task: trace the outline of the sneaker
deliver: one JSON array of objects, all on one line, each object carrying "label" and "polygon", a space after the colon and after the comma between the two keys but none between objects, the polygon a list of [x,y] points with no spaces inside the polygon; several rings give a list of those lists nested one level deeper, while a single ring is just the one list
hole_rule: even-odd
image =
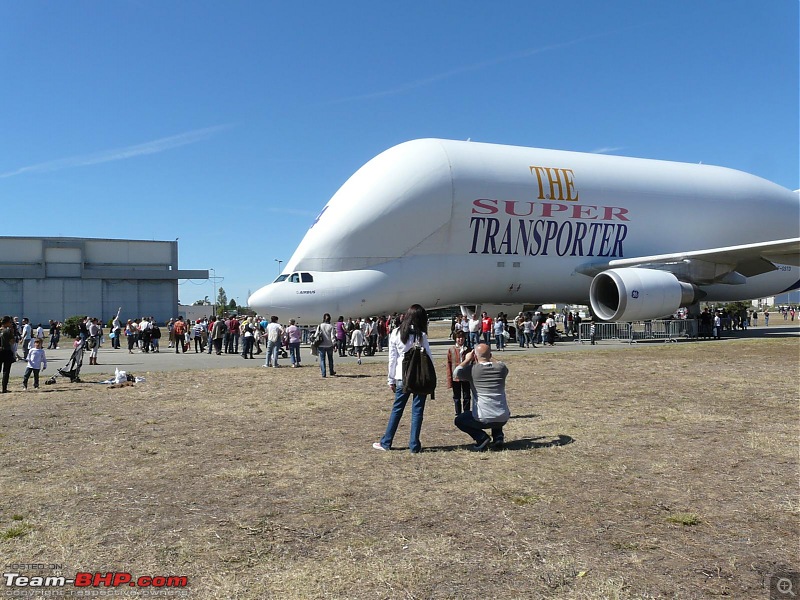
[{"label": "sneaker", "polygon": [[491,437],[487,435],[485,439],[481,442],[476,444],[470,448],[473,451],[484,451],[489,445],[491,441]]},{"label": "sneaker", "polygon": [[496,438],[498,439],[493,439],[489,445],[489,448],[493,450],[502,450],[504,447],[504,438]]},{"label": "sneaker", "polygon": [[374,449],[382,451],[387,451],[388,449],[382,446],[380,442],[376,442],[372,444],[373,449]]},{"label": "sneaker", "polygon": [[358,359],[357,362],[358,365],[361,365],[362,364],[362,360],[360,359]]}]

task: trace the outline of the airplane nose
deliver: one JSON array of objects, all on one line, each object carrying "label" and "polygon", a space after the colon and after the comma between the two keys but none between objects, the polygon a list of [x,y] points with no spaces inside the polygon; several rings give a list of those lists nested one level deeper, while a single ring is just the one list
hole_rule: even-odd
[{"label": "airplane nose", "polygon": [[270,285],[257,289],[248,299],[248,306],[255,309],[269,306],[270,290]]}]

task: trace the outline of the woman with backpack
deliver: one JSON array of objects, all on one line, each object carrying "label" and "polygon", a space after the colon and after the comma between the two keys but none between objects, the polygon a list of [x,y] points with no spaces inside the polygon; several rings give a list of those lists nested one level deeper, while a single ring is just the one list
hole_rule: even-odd
[{"label": "woman with backpack", "polygon": [[330,376],[332,377],[336,375],[334,368],[333,353],[336,340],[336,332],[335,328],[331,323],[331,316],[328,312],[323,315],[323,321],[318,326],[315,333],[315,337],[318,342],[317,347],[322,378],[327,378],[326,365],[326,356],[328,361]]},{"label": "woman with backpack", "polygon": [[[412,396],[412,392],[404,390],[403,379],[403,360],[406,353],[418,343],[430,359],[432,357],[427,335],[428,318],[425,309],[418,304],[414,304],[407,310],[400,326],[391,333],[388,344],[389,350],[388,384],[395,396],[394,402],[385,433],[379,442],[373,443],[373,449],[385,451],[391,449],[393,439],[398,427],[408,400]],[[427,394],[413,393],[409,448],[411,453],[417,453],[421,451],[420,435]]]}]

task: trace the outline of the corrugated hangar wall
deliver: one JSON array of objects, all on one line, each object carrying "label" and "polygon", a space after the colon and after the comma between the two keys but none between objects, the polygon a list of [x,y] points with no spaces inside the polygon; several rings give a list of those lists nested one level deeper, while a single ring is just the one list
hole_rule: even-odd
[{"label": "corrugated hangar wall", "polygon": [[208,279],[208,272],[204,270],[179,270],[177,263],[177,242],[125,240],[107,240],[80,238],[22,238],[0,237],[0,313],[30,318],[31,322],[47,324],[50,319],[62,320],[73,315],[95,316],[107,321],[122,307],[121,319],[151,316],[162,322],[178,314],[178,279]]},{"label": "corrugated hangar wall", "polygon": [[21,317],[29,317],[34,324],[40,322],[45,324],[51,319],[63,321],[67,317],[77,315],[97,316],[106,321],[115,315],[119,307],[124,308],[120,317],[135,318],[146,316],[154,316],[160,321],[177,314],[177,281],[139,280],[86,280],[61,278],[13,280],[0,279],[0,312]]}]

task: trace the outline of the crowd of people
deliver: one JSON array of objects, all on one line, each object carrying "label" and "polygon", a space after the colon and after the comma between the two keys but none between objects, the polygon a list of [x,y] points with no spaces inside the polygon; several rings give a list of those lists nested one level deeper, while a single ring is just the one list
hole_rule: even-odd
[{"label": "crowd of people", "polygon": [[508,315],[501,312],[494,319],[484,311],[481,315],[454,317],[451,321],[451,339],[455,339],[455,333],[462,332],[466,348],[471,349],[480,343],[494,345],[497,350],[504,351],[509,341],[514,341],[522,348],[536,348],[538,344],[545,346],[552,346],[561,338],[562,333],[558,331],[558,322],[563,323],[563,336],[577,336],[582,319],[577,311],[566,311],[562,313],[534,311],[520,312],[514,319],[509,319]]},{"label": "crowd of people", "polygon": [[[107,323],[96,317],[83,317],[78,322],[73,348],[81,347],[88,353],[90,365],[99,365],[98,352],[108,341],[113,350],[127,349],[128,353],[159,353],[165,348],[176,353],[187,352],[227,355],[239,354],[244,359],[254,359],[256,355],[265,354],[264,367],[280,368],[282,359],[288,359],[293,368],[302,366],[300,344],[308,341],[310,332],[320,331],[322,338],[315,348],[327,361],[327,370],[320,361],[322,376],[335,375],[333,356],[337,351],[339,356],[355,356],[359,365],[362,357],[385,351],[391,329],[399,324],[400,316],[394,315],[357,319],[340,317],[332,324],[328,314],[318,328],[299,327],[293,318],[287,325],[280,324],[277,315],[268,319],[254,316],[206,317],[188,321],[182,316],[170,319],[161,325],[151,316],[121,320],[122,307]],[[41,324],[33,327],[27,318],[20,319],[8,317],[7,335],[11,340],[7,356],[9,365],[17,360],[27,360],[29,349],[33,348],[35,339],[44,341],[45,331]],[[49,342],[47,349],[60,349],[63,322],[51,320],[49,324]]]},{"label": "crowd of people", "polygon": [[[698,337],[702,339],[720,339],[725,331],[745,331],[750,327],[757,327],[761,316],[764,326],[769,326],[771,313],[768,307],[759,312],[758,310],[743,309],[736,311],[731,311],[721,308],[717,310],[705,308],[699,316],[698,331]],[[777,314],[781,316],[784,321],[794,321],[797,314],[797,307],[791,306],[783,306],[776,309]]]}]

